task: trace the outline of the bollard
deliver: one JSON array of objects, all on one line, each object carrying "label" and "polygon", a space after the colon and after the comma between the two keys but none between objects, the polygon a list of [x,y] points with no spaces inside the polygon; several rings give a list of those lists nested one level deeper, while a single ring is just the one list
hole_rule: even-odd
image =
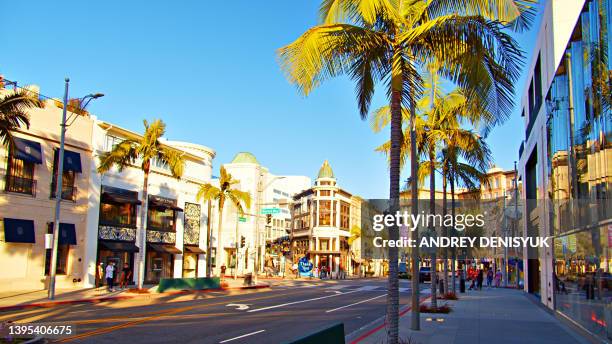
[{"label": "bollard", "polygon": [[462,276],[462,278],[460,278],[460,293],[465,293],[465,280]]}]

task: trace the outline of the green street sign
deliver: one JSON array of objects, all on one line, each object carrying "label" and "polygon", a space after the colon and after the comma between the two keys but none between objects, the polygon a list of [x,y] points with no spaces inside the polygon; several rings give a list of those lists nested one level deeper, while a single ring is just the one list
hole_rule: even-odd
[{"label": "green street sign", "polygon": [[247,222],[247,218],[245,217],[239,217],[239,222]]},{"label": "green street sign", "polygon": [[279,214],[280,212],[280,208],[264,208],[261,210],[261,214],[265,215],[274,214]]}]

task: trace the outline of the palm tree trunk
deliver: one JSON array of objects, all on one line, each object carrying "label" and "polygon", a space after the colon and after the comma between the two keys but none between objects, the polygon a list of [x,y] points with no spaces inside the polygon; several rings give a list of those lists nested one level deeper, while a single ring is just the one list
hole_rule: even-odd
[{"label": "palm tree trunk", "polygon": [[211,277],[212,261],[211,257],[212,249],[212,237],[211,208],[212,210],[211,200],[208,200],[207,203],[207,239],[206,262],[206,277],[209,278]]},{"label": "palm tree trunk", "polygon": [[[435,310],[437,309],[437,296],[436,292],[437,284],[437,279],[436,248],[433,248],[431,256],[431,308]],[[429,214],[435,214],[435,153],[434,149],[430,149],[429,155],[430,169],[431,170],[430,177],[430,205]],[[431,229],[435,234],[435,227],[433,223],[431,225]]]},{"label": "palm tree trunk", "polygon": [[140,231],[139,235],[141,239],[139,244],[141,245],[140,249],[138,265],[138,272],[139,270],[137,285],[138,289],[143,289],[145,271],[146,253],[146,246],[147,242],[146,235],[147,209],[148,211],[148,181],[150,169],[150,161],[144,161],[143,164],[143,169],[144,175],[142,197],[142,204],[140,208]]},{"label": "palm tree trunk", "polygon": [[[420,330],[420,321],[419,296],[420,292],[419,287],[419,265],[418,228],[411,232],[411,240],[416,244],[412,248],[411,256],[412,260],[412,274],[411,287],[412,291],[411,304],[411,311],[412,315],[411,320],[411,330]],[[411,211],[414,219],[418,214],[418,197],[417,174],[419,164],[417,155],[416,134],[416,105],[411,101],[410,108],[410,145],[411,179]]]},{"label": "palm tree trunk", "polygon": [[218,233],[216,241],[217,248],[215,258],[215,266],[219,268],[219,274],[220,278],[223,278],[221,271],[221,266],[223,266],[222,261],[221,263],[222,252],[224,249],[222,239],[222,234],[223,214],[224,200],[220,199],[219,201],[218,218]]},{"label": "palm tree trunk", "polygon": [[[450,177],[451,199],[451,213],[453,220],[453,226],[451,229],[453,237],[456,234],[454,221],[455,217],[455,179],[452,173]],[[452,292],[456,294],[456,248],[452,248],[452,255],[451,259],[452,263],[451,269],[452,277]]]},{"label": "palm tree trunk", "polygon": [[[390,158],[390,209],[391,213],[395,213],[399,208],[400,162],[401,146],[403,141],[401,107],[401,75],[394,75],[392,81],[391,104],[391,131],[390,135],[391,139]],[[394,247],[389,247],[389,262],[388,285],[386,319],[387,317],[387,343],[396,344],[399,342],[399,291],[398,268],[398,248]],[[396,241],[399,237],[399,231],[396,225],[389,229],[389,238]]]},{"label": "palm tree trunk", "polygon": [[[443,194],[442,215],[445,219],[447,212],[447,171],[444,164],[442,174]],[[449,281],[448,276],[448,247],[444,251],[444,293],[448,292]],[[443,235],[448,238],[448,229],[443,225]]]}]

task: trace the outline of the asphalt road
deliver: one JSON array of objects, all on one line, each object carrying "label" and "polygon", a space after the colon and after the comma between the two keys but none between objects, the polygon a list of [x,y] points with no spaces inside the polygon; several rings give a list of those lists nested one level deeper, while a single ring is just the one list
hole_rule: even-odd
[{"label": "asphalt road", "polygon": [[[386,307],[386,281],[382,279],[321,281],[278,281],[268,289],[217,292],[168,296],[160,299],[139,298],[130,300],[110,301],[98,304],[74,304],[45,309],[33,309],[0,313],[0,321],[72,324],[76,325],[76,335],[59,341],[74,343],[219,343],[280,343],[287,342],[338,322],[344,322],[346,336],[359,330],[384,316]],[[410,304],[410,282],[402,280],[400,284],[400,305]],[[421,285],[421,289],[429,289],[428,285]]]}]

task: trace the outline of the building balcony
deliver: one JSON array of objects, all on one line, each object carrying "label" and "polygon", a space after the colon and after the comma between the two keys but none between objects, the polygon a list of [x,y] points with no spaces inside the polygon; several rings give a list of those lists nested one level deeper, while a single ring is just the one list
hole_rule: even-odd
[{"label": "building balcony", "polygon": [[5,181],[5,191],[7,192],[25,194],[34,197],[36,196],[36,180],[29,178],[24,178],[15,176],[7,175]]}]

